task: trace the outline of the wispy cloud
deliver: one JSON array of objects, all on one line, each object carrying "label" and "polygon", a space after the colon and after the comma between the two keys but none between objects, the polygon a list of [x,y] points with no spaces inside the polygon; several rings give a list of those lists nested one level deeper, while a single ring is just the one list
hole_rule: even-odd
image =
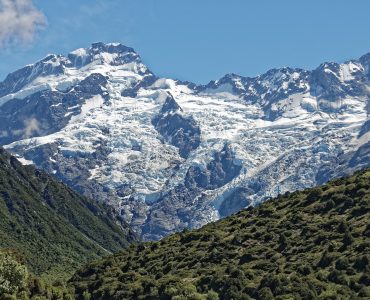
[{"label": "wispy cloud", "polygon": [[35,134],[39,133],[40,131],[40,124],[37,119],[33,118],[27,120],[25,120],[24,124],[25,126],[24,131],[23,138],[27,138],[31,137]]},{"label": "wispy cloud", "polygon": [[35,33],[41,28],[46,25],[46,17],[33,5],[32,0],[0,0],[0,49],[7,45],[16,43],[26,44],[32,42],[35,36]]}]

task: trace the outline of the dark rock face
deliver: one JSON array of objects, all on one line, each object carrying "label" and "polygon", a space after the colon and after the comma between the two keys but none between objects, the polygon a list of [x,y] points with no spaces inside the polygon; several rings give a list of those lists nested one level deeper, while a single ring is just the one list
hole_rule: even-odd
[{"label": "dark rock face", "polygon": [[250,201],[248,201],[248,195],[252,194],[251,193],[251,190],[242,187],[238,187],[229,195],[225,197],[220,206],[218,210],[221,217],[225,217],[237,212],[244,208],[245,208],[250,205]]},{"label": "dark rock face", "polygon": [[100,74],[92,74],[67,92],[63,92],[46,90],[35,93],[23,99],[14,99],[0,106],[0,145],[8,144],[14,141],[21,139],[47,135],[58,131],[66,126],[72,117],[81,113],[81,107],[86,100],[96,95],[100,95],[106,100],[108,100],[108,95],[103,89],[107,83],[106,78]]},{"label": "dark rock face", "polygon": [[160,111],[161,114],[164,115],[168,113],[175,113],[178,111],[182,111],[181,107],[180,107],[172,96],[172,95],[169,94],[165,101],[165,102],[162,107]]},{"label": "dark rock face", "polygon": [[204,189],[211,190],[218,188],[226,184],[238,176],[240,173],[242,166],[235,163],[235,156],[230,147],[226,144],[220,153],[215,153],[214,158],[210,163],[208,163],[205,169],[202,169],[198,166],[194,166],[190,167],[186,175],[185,182],[186,187],[191,188],[195,187],[199,187]]},{"label": "dark rock face", "polygon": [[156,129],[165,139],[167,141],[179,149],[180,156],[184,158],[188,158],[189,154],[200,145],[200,129],[196,122],[192,116],[186,117],[180,114],[182,110],[173,97],[169,94],[159,113],[152,121],[152,122]]},{"label": "dark rock face", "polygon": [[86,94],[96,95],[101,94],[99,95],[104,95],[105,91],[101,88],[106,87],[107,81],[107,79],[102,75],[98,73],[93,73],[80,82],[75,88],[75,91],[80,92]]}]

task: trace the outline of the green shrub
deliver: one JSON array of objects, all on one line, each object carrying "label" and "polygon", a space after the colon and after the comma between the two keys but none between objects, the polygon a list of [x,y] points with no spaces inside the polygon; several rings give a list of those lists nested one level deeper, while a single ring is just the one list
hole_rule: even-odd
[{"label": "green shrub", "polygon": [[26,288],[28,281],[28,272],[26,267],[18,262],[12,257],[8,254],[0,252],[0,294],[8,294],[12,295],[17,293]]},{"label": "green shrub", "polygon": [[257,295],[259,300],[273,300],[274,298],[274,296],[270,288],[266,287],[263,288],[259,290]]}]

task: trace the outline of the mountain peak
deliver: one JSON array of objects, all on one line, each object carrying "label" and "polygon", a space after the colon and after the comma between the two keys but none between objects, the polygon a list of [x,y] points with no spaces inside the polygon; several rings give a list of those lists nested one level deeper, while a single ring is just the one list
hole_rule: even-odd
[{"label": "mountain peak", "polygon": [[95,51],[98,52],[117,53],[125,53],[127,52],[136,53],[133,48],[129,47],[126,46],[120,43],[109,43],[97,42],[92,44],[90,49],[95,52]]},{"label": "mountain peak", "polygon": [[69,53],[75,55],[77,55],[83,53],[92,53],[96,54],[101,53],[108,53],[112,54],[114,53],[118,54],[127,53],[136,53],[133,48],[129,47],[126,46],[120,43],[112,43],[94,42],[96,43],[92,43],[90,47],[84,48],[79,48]]},{"label": "mountain peak", "polygon": [[73,51],[68,54],[68,58],[74,66],[78,68],[88,64],[94,61],[101,61],[99,62],[115,66],[128,63],[135,61],[136,62],[141,63],[141,59],[139,55],[135,52],[133,48],[124,45],[119,43],[108,43],[98,42],[93,44],[88,48],[80,48]]}]

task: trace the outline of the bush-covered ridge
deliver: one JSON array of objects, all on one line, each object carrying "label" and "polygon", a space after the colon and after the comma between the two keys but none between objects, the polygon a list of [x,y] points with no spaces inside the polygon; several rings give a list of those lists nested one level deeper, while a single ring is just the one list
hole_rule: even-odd
[{"label": "bush-covered ridge", "polygon": [[182,232],[168,237],[159,242],[151,242],[132,246],[113,256],[91,264],[78,271],[70,281],[70,285],[75,287],[77,299],[370,299],[370,268],[369,264],[370,242],[370,170],[366,170],[347,178],[337,179],[323,186],[299,192],[288,193],[254,208],[247,209],[220,221],[209,224],[198,230]]},{"label": "bush-covered ridge", "polygon": [[2,149],[0,149],[0,248],[6,248],[14,250],[24,257],[26,264],[33,273],[46,275],[48,274],[53,277],[70,274],[81,265],[126,247],[134,238],[132,233],[124,223],[120,223],[113,217],[113,213],[106,207],[79,195],[47,174],[30,166],[23,166],[17,160]]}]

